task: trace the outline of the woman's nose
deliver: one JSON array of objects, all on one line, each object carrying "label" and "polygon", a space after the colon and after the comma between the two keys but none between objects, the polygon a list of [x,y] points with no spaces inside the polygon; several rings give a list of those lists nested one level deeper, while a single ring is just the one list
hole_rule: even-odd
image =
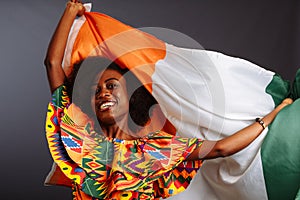
[{"label": "woman's nose", "polygon": [[96,98],[100,98],[109,97],[111,94],[110,90],[105,88],[104,88],[101,90],[102,91],[97,94],[99,95],[96,95]]}]

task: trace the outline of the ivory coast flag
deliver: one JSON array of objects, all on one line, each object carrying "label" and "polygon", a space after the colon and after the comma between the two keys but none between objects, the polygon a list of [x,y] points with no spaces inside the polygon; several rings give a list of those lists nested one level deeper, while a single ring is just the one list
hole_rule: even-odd
[{"label": "ivory coast flag", "polygon": [[286,97],[291,96],[295,99],[293,104],[283,109],[274,121],[250,146],[233,156],[205,161],[189,188],[185,191],[170,199],[241,199],[245,200],[282,199],[296,199],[297,193],[299,199],[300,173],[300,100],[296,100],[300,96],[300,71],[294,82],[293,87],[274,73],[245,60],[228,56],[217,52],[195,49],[180,48],[164,42],[151,35],[124,24],[104,14],[90,12],[86,12],[84,16],[75,21],[69,37],[64,60],[64,68],[67,74],[71,74],[73,64],[89,56],[103,56],[115,61],[121,66],[130,69],[141,81],[158,101],[162,111],[168,121],[164,128],[176,134],[187,137],[197,137],[205,139],[216,140],[228,136],[254,122],[256,117],[262,117],[268,113]]}]

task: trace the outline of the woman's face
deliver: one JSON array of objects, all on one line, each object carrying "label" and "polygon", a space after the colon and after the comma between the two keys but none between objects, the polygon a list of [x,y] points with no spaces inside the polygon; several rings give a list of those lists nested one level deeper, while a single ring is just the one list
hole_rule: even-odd
[{"label": "woman's face", "polygon": [[114,70],[109,69],[99,73],[98,77],[92,87],[92,98],[91,103],[94,111],[100,124],[105,125],[111,125],[122,120],[127,119],[129,110],[129,103],[127,90],[126,85],[126,81],[123,77],[119,72]]}]

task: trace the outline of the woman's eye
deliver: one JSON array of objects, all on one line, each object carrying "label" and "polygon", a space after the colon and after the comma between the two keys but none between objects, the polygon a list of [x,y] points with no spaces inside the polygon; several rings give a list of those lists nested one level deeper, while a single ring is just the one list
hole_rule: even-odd
[{"label": "woman's eye", "polygon": [[101,91],[101,87],[100,89],[99,87],[95,89],[95,94],[99,94]]},{"label": "woman's eye", "polygon": [[116,83],[111,83],[107,84],[106,88],[107,86],[107,89],[114,89],[118,88],[119,85]]}]

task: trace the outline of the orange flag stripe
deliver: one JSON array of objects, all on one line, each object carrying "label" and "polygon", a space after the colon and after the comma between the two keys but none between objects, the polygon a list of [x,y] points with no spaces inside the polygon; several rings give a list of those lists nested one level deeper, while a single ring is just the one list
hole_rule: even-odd
[{"label": "orange flag stripe", "polygon": [[121,67],[125,67],[131,70],[140,80],[147,88],[152,93],[151,81],[151,77],[155,70],[155,63],[166,56],[166,50],[165,43],[153,36],[124,24],[121,22],[106,15],[98,13],[88,12],[85,15],[86,20],[79,31],[73,46],[73,49],[71,55],[71,66],[89,56],[101,56],[106,57],[118,63]]}]

